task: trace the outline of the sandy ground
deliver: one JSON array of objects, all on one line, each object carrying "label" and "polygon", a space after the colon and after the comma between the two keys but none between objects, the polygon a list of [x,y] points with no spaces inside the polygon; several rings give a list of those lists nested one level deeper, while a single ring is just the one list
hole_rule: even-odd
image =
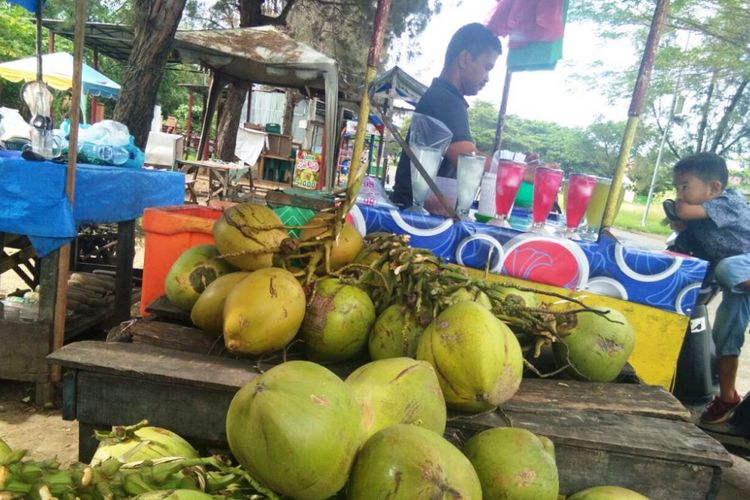
[{"label": "sandy ground", "polygon": [[[28,452],[27,456],[34,459],[56,458],[63,465],[77,461],[78,445],[78,423],[63,420],[60,408],[61,395],[58,388],[55,404],[49,409],[34,407],[33,402],[34,385],[24,383],[0,380],[0,437],[13,448],[25,448]],[[724,471],[721,491],[718,498],[722,500],[733,500],[750,499],[750,462],[735,456],[735,467]],[[750,391],[750,349],[745,349],[741,361],[741,371],[738,381],[738,389],[743,393]],[[623,233],[619,235],[644,247],[663,248],[663,238],[627,233]],[[14,289],[23,284],[6,273],[0,283],[0,292]],[[142,267],[143,257],[142,247],[140,244],[136,254],[135,267]],[[715,300],[713,304],[713,314],[719,301]]]}]

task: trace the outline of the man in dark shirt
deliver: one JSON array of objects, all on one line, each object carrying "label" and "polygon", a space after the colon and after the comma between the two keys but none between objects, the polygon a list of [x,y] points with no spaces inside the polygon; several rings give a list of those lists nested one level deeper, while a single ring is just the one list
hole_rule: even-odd
[{"label": "man in dark shirt", "polygon": [[[488,81],[490,72],[502,50],[500,40],[489,30],[478,22],[462,26],[453,36],[446,51],[444,66],[439,77],[434,80],[417,105],[415,112],[431,116],[443,122],[453,133],[452,141],[446,152],[437,176],[456,178],[457,174],[456,165],[459,154],[479,154],[485,156],[477,150],[469,128],[467,108],[468,104],[463,96],[476,95]],[[397,167],[394,189],[391,200],[399,206],[406,207],[412,205],[411,175],[411,162],[403,151]]]}]

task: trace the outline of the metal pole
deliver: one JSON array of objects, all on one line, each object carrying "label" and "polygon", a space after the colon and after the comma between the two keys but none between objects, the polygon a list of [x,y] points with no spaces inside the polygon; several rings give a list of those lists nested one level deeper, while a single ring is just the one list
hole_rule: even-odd
[{"label": "metal pole", "polygon": [[659,41],[669,7],[669,0],[658,0],[657,3],[634,89],[628,114],[629,116],[618,159],[617,167],[613,177],[612,184],[605,208],[602,224],[602,230],[611,227],[616,216],[617,206],[622,187],[622,182],[624,177],[628,159],[632,148],[640,114],[649,84]]},{"label": "metal pole", "polygon": [[[647,218],[653,198],[658,169],[659,169],[664,148],[669,129],[676,113],[679,99],[679,92],[684,71],[684,65],[680,70],[675,86],[674,92],[667,123],[665,125],[660,144],[649,190],[647,201],[643,217],[640,225],[645,227]],[[691,33],[688,31],[683,52],[688,52],[690,37]]]},{"label": "metal pole", "polygon": [[641,222],[641,227],[646,226],[647,219],[651,204],[653,199],[658,170],[660,166],[664,147],[670,126],[675,114],[677,99],[677,93],[673,97],[667,122],[666,124],[661,138],[653,173],[647,199],[646,205]]},{"label": "metal pole", "polygon": [[496,133],[494,141],[493,150],[491,153],[498,150],[501,144],[503,130],[505,125],[505,121],[507,110],[507,106],[512,78],[512,71],[506,69],[506,74],[504,83],[503,92],[500,108],[498,114]]}]

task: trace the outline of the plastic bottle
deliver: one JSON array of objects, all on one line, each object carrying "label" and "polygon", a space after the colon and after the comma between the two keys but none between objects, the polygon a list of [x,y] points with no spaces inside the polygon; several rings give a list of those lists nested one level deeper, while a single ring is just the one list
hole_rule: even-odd
[{"label": "plastic bottle", "polygon": [[129,158],[129,151],[124,147],[120,146],[100,145],[89,143],[82,143],[79,151],[90,161],[96,161],[107,164],[114,165],[121,165],[127,162]]}]

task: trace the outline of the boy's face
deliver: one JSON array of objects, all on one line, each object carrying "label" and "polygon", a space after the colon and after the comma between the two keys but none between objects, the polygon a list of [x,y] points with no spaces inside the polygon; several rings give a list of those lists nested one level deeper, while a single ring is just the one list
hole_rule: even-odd
[{"label": "boy's face", "polygon": [[715,181],[705,182],[694,174],[686,172],[674,174],[673,182],[677,193],[677,199],[691,205],[699,205],[720,195],[722,190],[720,181]]}]

